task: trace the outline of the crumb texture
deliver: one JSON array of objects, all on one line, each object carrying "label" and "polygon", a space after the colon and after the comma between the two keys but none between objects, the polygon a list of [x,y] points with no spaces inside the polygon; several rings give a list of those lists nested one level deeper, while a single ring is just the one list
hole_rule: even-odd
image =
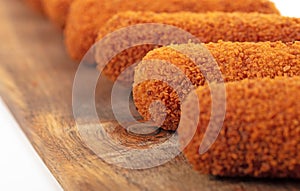
[{"label": "crumb texture", "polygon": [[[151,103],[158,100],[162,102],[166,107],[167,116],[162,128],[169,130],[176,130],[178,126],[181,111],[180,106],[180,100],[183,101],[191,90],[184,82],[184,78],[178,77],[178,73],[174,73],[168,65],[176,66],[188,77],[195,87],[202,86],[207,82],[203,74],[199,69],[200,66],[207,66],[208,70],[204,71],[205,75],[216,76],[216,69],[209,70],[210,65],[213,63],[210,58],[212,54],[222,74],[225,82],[240,81],[244,79],[253,79],[283,77],[291,77],[300,75],[300,42],[291,43],[273,42],[261,42],[257,43],[245,42],[240,43],[236,42],[226,42],[220,41],[217,43],[208,43],[202,46],[190,43],[191,44],[159,48],[149,52],[144,58],[143,61],[159,60],[163,63],[162,67],[156,67],[150,62],[142,62],[136,67],[135,71],[133,93],[135,104],[139,112],[146,120],[161,121],[164,114],[160,113],[160,108],[150,107]],[[178,50],[188,49],[195,54],[199,51],[199,59],[196,64]],[[181,87],[175,90],[167,84],[177,83],[177,87]],[[207,48],[211,54],[203,53],[198,50],[203,50],[203,46]],[[159,80],[151,80],[155,75]]]},{"label": "crumb texture", "polygon": [[[244,13],[240,12],[230,13],[221,12],[195,13],[188,12],[170,13],[138,12],[127,11],[119,13],[113,16],[107,23],[100,27],[97,40],[98,41],[104,38],[108,34],[120,29],[138,24],[157,23],[175,26],[191,34],[201,42],[205,43],[214,42],[218,42],[219,40],[237,42],[254,42],[273,41],[292,42],[300,40],[300,18],[291,18],[273,14],[249,13]],[[104,72],[110,79],[114,80],[129,66],[140,60],[151,50],[159,46],[142,45],[127,49],[116,56],[113,59],[108,65]],[[122,33],[128,33],[127,38],[111,38],[109,42],[119,42],[115,46],[106,48],[114,52],[120,44],[127,44],[136,40],[136,38],[142,39],[146,39],[150,38],[149,30],[146,25],[138,30],[133,37],[128,37],[130,33],[126,30]],[[158,43],[158,39],[170,39],[174,40],[179,38],[175,31],[174,34],[162,29],[155,34],[151,41]],[[133,81],[133,75],[126,75],[129,77],[121,80],[129,83]],[[184,42],[188,43],[188,39]],[[99,52],[103,52],[102,48]],[[99,64],[104,64],[98,61]]]},{"label": "crumb texture", "polygon": [[[195,169],[205,174],[210,174],[220,176],[227,176],[231,177],[238,176],[264,177],[285,178],[300,178],[300,156],[299,152],[300,146],[300,90],[300,77],[287,78],[283,77],[278,77],[274,79],[263,79],[245,80],[238,82],[232,82],[226,83],[226,104],[227,110],[224,123],[220,133],[217,139],[209,150],[205,154],[199,155],[199,147],[210,119],[211,107],[211,100],[210,91],[207,86],[202,86],[197,89],[197,94],[199,98],[199,105],[201,108],[201,114],[197,130],[192,140],[184,151],[184,153]],[[180,138],[184,138],[189,128],[179,131]],[[192,119],[186,116],[183,123],[189,126]],[[186,99],[187,105],[196,103],[190,102],[189,97]]]}]

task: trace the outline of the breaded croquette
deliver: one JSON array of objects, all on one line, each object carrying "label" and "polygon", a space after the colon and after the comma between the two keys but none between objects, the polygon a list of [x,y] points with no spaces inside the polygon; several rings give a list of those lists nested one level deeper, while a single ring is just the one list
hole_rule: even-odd
[{"label": "breaded croquette", "polygon": [[36,11],[42,13],[44,12],[44,8],[43,5],[42,0],[25,0],[26,3]]},{"label": "breaded croquette", "polygon": [[173,0],[158,1],[146,0],[141,1],[133,0],[128,1],[112,0],[75,0],[72,4],[70,10],[65,32],[66,40],[65,40],[68,51],[71,57],[76,60],[80,60],[96,40],[98,29],[109,19],[116,13],[126,11],[142,11],[165,12],[175,12],[182,11],[199,12],[218,11],[231,12],[235,11],[248,12],[255,12],[279,14],[279,13],[273,3],[268,0],[239,0],[235,1],[229,0]]},{"label": "breaded croquette", "polygon": [[[206,43],[211,42],[217,42],[218,40],[244,42],[275,41],[292,42],[300,39],[300,18],[292,18],[271,14],[249,13],[238,13],[210,12],[205,14],[185,12],[175,13],[134,12],[124,12],[117,14],[104,25],[101,28],[97,39],[100,40],[106,35],[116,30],[136,24],[147,23],[160,23],[175,26],[184,30],[190,33],[196,37],[202,42]],[[110,79],[115,80],[127,67],[143,58],[147,52],[154,48],[156,46],[145,45],[133,47],[122,52],[111,61],[104,71],[104,72]],[[165,35],[172,39],[172,34],[165,34],[163,30],[162,32],[156,34],[157,38],[166,38],[162,36]],[[133,39],[117,39],[119,40],[111,39],[121,43],[129,43],[127,42]],[[139,38],[143,38],[143,33],[147,33],[147,28],[145,28],[143,32],[142,28],[139,32]],[[130,79],[120,79],[129,83],[133,81],[133,75],[127,75]],[[112,47],[112,52],[114,47]]]},{"label": "breaded croquette", "polygon": [[62,28],[66,25],[65,24],[69,10],[69,8],[73,0],[43,0],[43,3],[45,11],[46,14],[53,23],[61,28]]},{"label": "breaded croquette", "polygon": [[[140,114],[147,120],[152,120],[160,123],[164,120],[162,128],[168,130],[176,130],[179,122],[181,113],[179,96],[183,101],[190,90],[186,87],[183,87],[182,83],[183,79],[179,79],[177,74],[167,67],[169,65],[175,66],[181,70],[190,80],[192,84],[196,87],[204,85],[206,81],[204,76],[197,65],[193,62],[185,55],[177,51],[180,50],[188,50],[195,55],[199,54],[199,59],[205,60],[202,64],[205,66],[212,64],[208,61],[213,56],[222,74],[225,82],[238,81],[245,79],[265,78],[266,77],[273,78],[277,76],[300,76],[300,42],[289,43],[275,42],[260,42],[256,43],[250,42],[220,42],[216,43],[210,43],[204,45],[211,54],[201,54],[203,45],[189,43],[185,45],[175,45],[168,47],[164,47],[153,50],[148,53],[140,64],[135,69],[133,93],[134,102]],[[158,110],[162,108],[150,107],[151,103],[156,100],[160,100],[166,107],[167,116],[164,121],[165,114]],[[176,92],[165,83],[173,83],[174,79],[182,90]],[[148,62],[152,60],[160,60],[165,66],[157,68]],[[151,80],[153,76],[160,77],[165,81],[157,80]]]},{"label": "breaded croquette", "polygon": [[[300,77],[277,77],[274,79],[257,79],[226,83],[226,116],[219,135],[207,152],[199,154],[199,149],[208,125],[211,114],[211,105],[212,101],[210,93],[210,89],[206,86],[199,87],[196,92],[199,99],[196,104],[189,95],[185,101],[185,107],[189,108],[198,103],[201,111],[198,126],[195,134],[184,151],[186,157],[196,170],[204,174],[210,174],[218,176],[233,177],[278,178],[300,178],[300,155],[299,151],[300,147]],[[189,128],[179,128],[179,136],[181,140],[185,140],[189,134]],[[193,119],[188,115],[182,118],[182,123],[187,127],[193,124]]]}]

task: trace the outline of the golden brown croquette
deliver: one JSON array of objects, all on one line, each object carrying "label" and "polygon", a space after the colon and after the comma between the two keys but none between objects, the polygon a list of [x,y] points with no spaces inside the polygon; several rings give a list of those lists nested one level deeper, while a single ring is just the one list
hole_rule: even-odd
[{"label": "golden brown croquette", "polygon": [[43,0],[44,9],[46,14],[53,23],[59,27],[62,28],[66,25],[65,24],[69,10],[69,8],[73,0]]},{"label": "golden brown croquette", "polygon": [[[143,23],[160,23],[174,26],[182,29],[192,34],[202,42],[206,43],[211,42],[217,42],[218,40],[244,42],[275,41],[292,42],[300,39],[300,18],[292,18],[271,14],[249,13],[238,13],[210,12],[205,14],[185,12],[175,13],[134,12],[123,12],[118,14],[117,14],[104,25],[101,28],[98,36],[98,40],[101,40],[104,36],[121,28]],[[147,52],[154,48],[155,46],[145,45],[131,48],[121,53],[113,59],[103,72],[111,79],[115,80],[127,67],[143,58]],[[121,39],[117,40],[113,39],[110,41],[116,41],[119,43],[129,43],[127,42],[133,39]],[[172,40],[172,34],[166,34],[162,32],[157,34],[157,38],[164,38],[163,35],[168,35]],[[143,32],[142,28],[138,33],[139,38],[143,38],[143,33],[147,33],[146,27]],[[133,75],[128,75],[129,79],[120,79],[130,83],[133,79]],[[145,34],[145,38],[149,36]]]},{"label": "golden brown croquette", "polygon": [[80,60],[96,40],[98,29],[109,19],[116,13],[126,11],[142,11],[165,12],[173,12],[184,11],[197,12],[220,11],[231,12],[235,11],[248,12],[255,12],[279,14],[279,13],[273,3],[268,0],[239,0],[235,1],[229,0],[173,0],[158,1],[146,0],[141,1],[135,0],[126,1],[114,0],[75,0],[72,4],[70,10],[65,32],[66,40],[65,40],[68,51],[71,57],[76,60]]},{"label": "golden brown croquette", "polygon": [[[187,76],[195,87],[201,86],[205,84],[205,79],[198,66],[185,55],[177,51],[187,49],[195,54],[199,53],[199,59],[205,60],[201,64],[204,66],[209,64],[210,55],[201,53],[203,45],[189,43],[185,45],[179,45],[159,48],[151,51],[146,55],[141,63],[135,69],[133,93],[134,102],[140,114],[147,120],[152,120],[159,123],[163,120],[164,114],[158,110],[162,108],[151,107],[149,111],[149,108],[152,102],[159,99],[166,107],[167,116],[162,127],[167,130],[176,130],[178,126],[181,111],[178,96],[184,100],[190,90],[182,84],[183,79],[179,78],[178,75],[168,68],[168,65],[176,66]],[[273,78],[277,76],[286,76],[288,77],[300,75],[300,42],[289,43],[275,42],[260,42],[256,43],[250,42],[225,42],[221,41],[217,43],[210,43],[205,45],[217,63],[222,74],[225,82],[238,81],[245,79],[265,78],[266,77]],[[180,88],[177,93],[165,83],[173,83],[174,80]],[[164,65],[158,68],[148,62],[152,60],[161,60]],[[157,80],[151,80],[153,76],[160,77],[165,81]]]},{"label": "golden brown croquette", "polygon": [[44,11],[44,9],[43,5],[42,0],[25,0],[25,1],[31,8],[40,13],[43,13]]},{"label": "golden brown croquette", "polygon": [[[231,82],[226,83],[226,116],[220,134],[207,152],[203,154],[199,154],[199,148],[207,128],[211,113],[211,104],[212,102],[209,88],[206,86],[199,87],[196,91],[199,99],[199,105],[201,112],[199,116],[199,122],[196,132],[191,141],[185,149],[184,154],[196,170],[204,174],[210,174],[218,176],[233,177],[240,176],[255,177],[260,178],[264,177],[279,178],[300,178],[300,114],[300,77],[277,77],[274,79],[256,79]],[[184,140],[188,134],[189,128],[179,128],[179,137]],[[186,115],[182,119],[182,123],[189,127],[193,119]],[[192,107],[195,103],[189,95],[185,101],[185,107]]]}]

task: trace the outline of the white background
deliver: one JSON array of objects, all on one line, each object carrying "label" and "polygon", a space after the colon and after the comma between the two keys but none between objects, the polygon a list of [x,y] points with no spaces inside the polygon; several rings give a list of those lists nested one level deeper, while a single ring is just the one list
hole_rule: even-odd
[{"label": "white background", "polygon": [[[8,190],[17,191],[21,190],[26,191],[47,191],[62,190],[62,189],[45,166],[26,138],[18,125],[1,99],[0,100],[0,122],[1,126],[0,141],[0,190],[6,191]],[[283,15],[288,16],[300,17],[299,5],[300,1],[298,0],[273,0]]]},{"label": "white background", "polygon": [[287,16],[296,17],[300,17],[300,1],[298,0],[272,0],[276,5],[277,7],[280,11],[282,15]]},{"label": "white background", "polygon": [[21,130],[21,129],[0,97],[0,126],[1,130],[0,135],[0,190],[3,191],[48,191],[63,190],[60,186],[56,181],[50,172],[46,167],[33,148]]}]

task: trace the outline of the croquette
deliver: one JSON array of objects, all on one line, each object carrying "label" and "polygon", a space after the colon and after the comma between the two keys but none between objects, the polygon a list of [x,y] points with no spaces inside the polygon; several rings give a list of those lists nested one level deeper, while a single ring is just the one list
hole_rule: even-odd
[{"label": "croquette", "polygon": [[[163,122],[162,128],[168,130],[176,130],[179,124],[181,111],[180,105],[190,91],[190,88],[182,86],[183,79],[179,78],[168,65],[175,66],[180,69],[196,88],[207,83],[204,74],[200,71],[199,66],[189,59],[186,54],[180,53],[183,51],[188,51],[194,55],[199,55],[199,59],[205,60],[200,64],[207,67],[213,63],[211,60],[212,55],[224,79],[217,79],[217,81],[224,80],[224,82],[239,81],[244,79],[269,78],[274,78],[277,76],[282,76],[291,77],[300,75],[300,42],[287,43],[277,42],[227,42],[219,41],[218,43],[198,44],[191,43],[183,45],[176,45],[168,46],[152,50],[144,57],[142,62],[138,64],[135,69],[133,89],[133,98],[138,111],[145,120],[151,120],[160,124]],[[161,112],[159,107],[150,107],[153,101],[159,100],[164,104],[167,116]],[[164,64],[158,68],[153,65],[151,61],[159,60]],[[180,87],[176,90],[168,85],[175,82]],[[203,46],[205,46],[210,54],[202,53]],[[216,75],[216,69],[209,74],[209,70],[207,76]]]},{"label": "croquette", "polygon": [[61,28],[64,28],[67,17],[69,10],[69,8],[73,0],[43,0],[44,9],[46,14],[52,22],[56,25]]},{"label": "croquette", "polygon": [[[277,77],[273,79],[268,78],[260,79],[245,80],[226,83],[226,116],[219,135],[216,140],[208,150],[204,154],[199,152],[199,149],[205,135],[210,118],[212,101],[209,88],[206,86],[199,87],[196,92],[198,100],[189,96],[186,98],[184,107],[191,108],[195,104],[199,104],[201,112],[199,116],[199,121],[197,129],[192,139],[184,150],[184,154],[196,170],[204,174],[209,174],[224,177],[236,177],[277,178],[300,178],[300,155],[299,151],[300,147],[300,77]],[[192,129],[186,128],[178,128],[179,139],[185,142],[188,136],[193,135],[194,131],[188,132]],[[189,115],[185,115],[182,119],[182,123],[187,127],[195,124]]]},{"label": "croquette", "polygon": [[116,13],[126,11],[142,11],[165,12],[175,12],[182,11],[199,12],[218,11],[231,12],[235,11],[248,12],[255,12],[279,14],[279,12],[273,3],[268,0],[239,0],[235,1],[229,0],[171,0],[160,1],[146,0],[141,1],[135,0],[126,1],[114,0],[75,0],[71,5],[65,31],[65,42],[69,53],[72,58],[76,60],[80,60],[96,40],[98,29],[109,19]]},{"label": "croquette", "polygon": [[43,3],[42,0],[25,0],[25,1],[31,8],[40,13],[43,13],[44,11]]},{"label": "croquette", "polygon": [[[242,42],[277,41],[292,42],[300,39],[300,18],[292,18],[271,14],[249,13],[244,13],[238,12],[234,13],[214,12],[210,12],[205,14],[185,12],[175,13],[134,12],[128,11],[117,14],[109,20],[106,24],[101,27],[98,36],[98,40],[102,40],[104,36],[121,28],[143,23],[160,23],[174,26],[184,30],[192,34],[202,42],[206,43],[211,42],[217,42],[218,40]],[[139,61],[151,50],[158,46],[143,45],[130,48],[114,57],[104,70],[104,74],[112,80],[116,80],[120,73],[121,73],[130,65]],[[155,35],[154,39],[165,39],[167,37],[172,40],[178,38],[177,36],[172,37],[172,33],[168,34],[163,30]],[[147,28],[141,28],[133,38],[137,38],[144,39],[148,38]],[[135,39],[123,39],[112,39],[110,42],[127,43]],[[130,84],[133,80],[133,75],[126,75],[129,79],[118,79]],[[114,51],[114,47],[108,47],[107,49]],[[107,64],[105,63],[97,62],[101,64]],[[101,48],[99,51],[103,51]]]}]

